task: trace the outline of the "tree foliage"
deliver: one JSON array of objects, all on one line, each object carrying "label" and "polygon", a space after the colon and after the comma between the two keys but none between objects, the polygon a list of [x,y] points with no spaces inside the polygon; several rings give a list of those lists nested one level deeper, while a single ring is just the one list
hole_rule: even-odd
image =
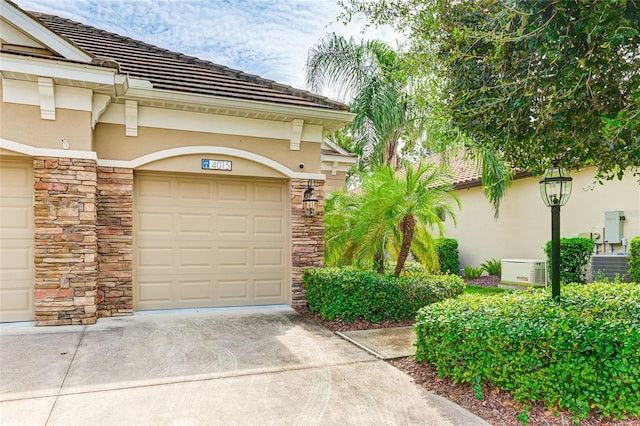
[{"label": "tree foliage", "polygon": [[406,168],[400,172],[389,166],[382,166],[370,175],[361,178],[362,185],[359,193],[335,193],[328,197],[325,212],[325,261],[328,266],[341,266],[354,265],[383,272],[384,259],[381,255],[389,255],[397,259],[395,275],[399,277],[410,251],[424,265],[434,271],[438,266],[434,240],[431,233],[434,228],[442,236],[445,217],[456,218],[451,202],[460,203],[447,180],[449,175],[445,169],[428,164],[412,167],[405,164]]},{"label": "tree foliage", "polygon": [[488,151],[501,153],[510,166],[535,172],[545,169],[554,157],[567,167],[596,166],[603,175],[621,177],[626,170],[640,168],[640,2],[633,0],[590,1],[580,0],[387,0],[351,0],[346,3],[346,17],[362,12],[375,23],[394,24],[408,36],[417,66],[432,69],[443,79],[441,102],[455,124],[477,144]]}]

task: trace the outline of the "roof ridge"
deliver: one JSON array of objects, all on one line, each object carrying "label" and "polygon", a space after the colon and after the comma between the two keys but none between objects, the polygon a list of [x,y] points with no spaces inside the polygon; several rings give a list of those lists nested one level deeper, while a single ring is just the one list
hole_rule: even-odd
[{"label": "roof ridge", "polygon": [[[135,47],[211,71],[249,83],[304,99],[319,104],[321,102],[329,105],[336,109],[343,110],[350,110],[347,106],[342,103],[312,92],[281,83],[223,65],[179,52],[177,52],[126,36],[115,33],[89,25],[67,18],[40,12],[35,12],[29,11],[28,13],[39,19],[46,25],[45,19],[56,21],[61,25],[72,25],[78,29],[89,30],[97,35],[101,34],[133,47]],[[78,45],[74,41],[73,45]]]}]

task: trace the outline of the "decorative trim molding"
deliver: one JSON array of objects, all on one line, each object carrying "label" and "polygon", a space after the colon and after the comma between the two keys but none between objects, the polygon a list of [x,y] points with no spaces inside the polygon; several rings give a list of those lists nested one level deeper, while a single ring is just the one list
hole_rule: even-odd
[{"label": "decorative trim molding", "polygon": [[125,100],[125,135],[137,137],[138,135],[138,102],[133,100]]},{"label": "decorative trim molding", "polygon": [[201,146],[191,146],[187,147],[173,148],[144,155],[132,160],[114,160],[98,159],[98,165],[104,167],[127,168],[135,169],[146,164],[168,158],[187,155],[198,154],[211,154],[226,155],[246,159],[266,166],[290,178],[322,180],[326,180],[325,174],[305,173],[295,172],[278,162],[260,155],[246,151],[233,148],[223,147]]},{"label": "decorative trim molding", "polygon": [[68,59],[84,62],[90,62],[92,58],[89,54],[77,47],[44,26],[9,2],[2,1],[2,15],[5,19],[16,27],[22,29],[34,39],[45,45],[54,52]]},{"label": "decorative trim molding", "polygon": [[41,115],[41,119],[46,120],[56,120],[55,101],[55,96],[54,92],[55,84],[52,78],[38,77],[38,87],[39,99]]},{"label": "decorative trim molding", "polygon": [[4,149],[18,153],[34,157],[38,156],[43,157],[75,158],[80,159],[97,160],[97,154],[92,151],[66,150],[64,149],[40,148],[0,138],[0,149]]},{"label": "decorative trim molding", "polygon": [[291,150],[300,150],[301,137],[304,125],[304,120],[300,119],[292,119],[291,124],[290,149]]},{"label": "decorative trim molding", "polygon": [[94,93],[92,101],[92,115],[91,124],[93,129],[95,130],[96,125],[100,117],[104,112],[107,108],[111,102],[111,96],[107,95],[95,94]]}]

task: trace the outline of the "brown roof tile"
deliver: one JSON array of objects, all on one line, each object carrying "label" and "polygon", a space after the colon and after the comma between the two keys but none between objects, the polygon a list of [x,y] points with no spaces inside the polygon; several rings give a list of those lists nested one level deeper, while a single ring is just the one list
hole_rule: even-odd
[{"label": "brown roof tile", "polygon": [[349,110],[346,105],[315,94],[252,75],[207,61],[174,52],[60,17],[36,12],[28,12],[47,27],[95,57],[97,62],[107,59],[116,61],[122,74],[126,74],[133,78],[150,81],[154,88],[167,90],[289,105],[337,110]]}]

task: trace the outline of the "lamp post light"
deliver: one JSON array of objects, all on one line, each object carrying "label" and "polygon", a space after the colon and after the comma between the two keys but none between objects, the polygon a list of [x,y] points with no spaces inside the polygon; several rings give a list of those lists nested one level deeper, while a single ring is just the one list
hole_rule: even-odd
[{"label": "lamp post light", "polygon": [[552,273],[552,296],[555,301],[560,300],[560,207],[565,205],[570,197],[572,186],[572,179],[564,168],[559,167],[559,161],[555,158],[552,162],[552,167],[547,169],[539,182],[541,196],[546,206],[551,208],[552,224],[552,249],[551,253]]}]

